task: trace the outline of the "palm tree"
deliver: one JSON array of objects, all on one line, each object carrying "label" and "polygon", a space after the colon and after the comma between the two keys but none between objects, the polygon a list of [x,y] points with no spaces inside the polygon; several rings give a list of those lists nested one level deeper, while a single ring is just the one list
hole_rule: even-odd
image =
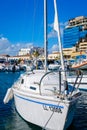
[{"label": "palm tree", "polygon": [[36,49],[33,53],[33,54],[36,59],[39,55],[39,53]]},{"label": "palm tree", "polygon": [[36,49],[33,53],[34,57],[36,61],[36,69],[38,69],[37,59],[40,54],[39,53]]}]

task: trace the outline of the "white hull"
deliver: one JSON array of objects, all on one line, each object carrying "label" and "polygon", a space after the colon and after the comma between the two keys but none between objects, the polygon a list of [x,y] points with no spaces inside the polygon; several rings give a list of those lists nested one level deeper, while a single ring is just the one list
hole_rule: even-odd
[{"label": "white hull", "polygon": [[50,64],[48,67],[49,70],[58,70],[60,67],[60,65],[56,64]]},{"label": "white hull", "polygon": [[82,66],[81,65],[80,69],[87,69],[87,64]]},{"label": "white hull", "polygon": [[66,101],[60,100],[59,99],[54,97],[44,96],[33,94],[29,95],[31,94],[26,94],[26,97],[24,92],[20,92],[19,90],[13,89],[15,102],[16,108],[19,114],[27,121],[42,127],[46,129],[53,130],[63,130],[67,128],[71,123],[73,118],[75,108],[76,100],[76,99],[71,101],[71,102],[64,100]]}]

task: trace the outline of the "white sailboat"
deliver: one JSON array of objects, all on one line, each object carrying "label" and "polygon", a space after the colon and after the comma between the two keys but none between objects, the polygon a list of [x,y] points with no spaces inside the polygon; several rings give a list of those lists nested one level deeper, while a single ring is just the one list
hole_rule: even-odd
[{"label": "white sailboat", "polygon": [[24,119],[29,122],[39,126],[43,128],[43,129],[56,130],[64,130],[69,127],[73,119],[76,104],[81,94],[78,89],[75,89],[74,86],[68,85],[67,79],[66,78],[66,74],[64,68],[63,58],[62,51],[62,47],[60,39],[60,35],[59,30],[57,8],[56,4],[56,0],[54,0],[55,16],[55,29],[57,30],[58,34],[59,44],[61,55],[61,61],[62,71],[64,72],[58,71],[60,72],[49,72],[47,69],[47,43],[47,32],[46,28],[47,24],[46,19],[46,0],[44,0],[44,20],[45,26],[44,31],[45,51],[45,69],[43,70],[35,70],[32,72],[28,72],[20,76],[20,77],[18,80],[12,87],[6,95],[4,99],[4,103],[7,103],[11,97],[13,95],[9,93],[13,93],[15,104],[16,108],[18,112],[23,118]]}]

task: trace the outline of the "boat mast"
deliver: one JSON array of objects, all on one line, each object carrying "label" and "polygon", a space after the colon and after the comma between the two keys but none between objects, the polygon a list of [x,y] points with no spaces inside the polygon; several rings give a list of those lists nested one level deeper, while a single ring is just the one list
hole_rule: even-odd
[{"label": "boat mast", "polygon": [[47,38],[47,0],[44,0],[44,48],[45,62],[45,72],[47,72],[47,43],[48,45]]},{"label": "boat mast", "polygon": [[65,69],[64,62],[63,53],[61,39],[60,35],[59,22],[58,17],[57,4],[56,0],[54,0],[54,4],[55,14],[54,24],[54,28],[57,32],[58,36],[58,40],[60,53],[61,61],[61,65],[63,73],[63,78],[65,89],[66,91],[68,89],[68,85],[67,82]]}]

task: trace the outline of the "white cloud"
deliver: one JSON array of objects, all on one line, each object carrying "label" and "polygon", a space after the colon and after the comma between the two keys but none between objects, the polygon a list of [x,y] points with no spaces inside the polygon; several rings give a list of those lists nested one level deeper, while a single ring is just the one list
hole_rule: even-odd
[{"label": "white cloud", "polygon": [[[49,38],[53,38],[57,37],[57,33],[54,31],[53,26],[54,24],[53,23],[51,24],[47,25],[53,29],[49,32],[48,37]],[[60,25],[60,29],[61,37],[63,37],[63,32],[64,28],[67,24],[67,22],[63,23],[61,21]]]},{"label": "white cloud", "polygon": [[14,55],[14,56],[18,54],[18,53],[21,48],[26,48],[31,47],[34,45],[31,43],[20,43],[12,44],[8,39],[4,37],[0,37],[0,54],[3,54]]},{"label": "white cloud", "polygon": [[[0,54],[16,55],[18,55],[19,50],[22,48],[32,48],[33,47],[33,43],[16,43],[14,44],[10,42],[7,38],[3,37],[3,34],[0,34]],[[56,30],[55,32],[53,29],[53,23],[51,24],[49,24],[49,26],[51,29],[50,33],[49,31],[48,37],[49,39],[52,38],[56,38],[57,36]],[[60,23],[60,28],[61,36],[63,36],[63,30],[66,24],[67,23]],[[57,44],[56,44],[52,46],[51,51],[57,51],[58,49],[58,48]]]},{"label": "white cloud", "polygon": [[56,38],[57,36],[57,35],[56,31],[53,30],[52,29],[48,35],[48,38]]},{"label": "white cloud", "polygon": [[58,51],[58,44],[54,44],[52,47],[52,51]]},{"label": "white cloud", "polygon": [[[51,38],[57,38],[58,36],[56,31],[54,31],[53,26],[54,24],[53,23],[48,25],[51,29],[51,30],[48,35],[49,40]],[[67,22],[63,23],[62,21],[60,24],[60,29],[61,41],[63,38],[63,31],[65,27],[67,24]],[[58,46],[58,42],[56,45],[55,43],[49,51],[50,53],[54,51],[58,51],[59,50]]]},{"label": "white cloud", "polygon": [[9,40],[7,38],[1,37],[0,40],[0,52],[4,50],[3,49],[9,48],[8,47],[10,44]]}]

